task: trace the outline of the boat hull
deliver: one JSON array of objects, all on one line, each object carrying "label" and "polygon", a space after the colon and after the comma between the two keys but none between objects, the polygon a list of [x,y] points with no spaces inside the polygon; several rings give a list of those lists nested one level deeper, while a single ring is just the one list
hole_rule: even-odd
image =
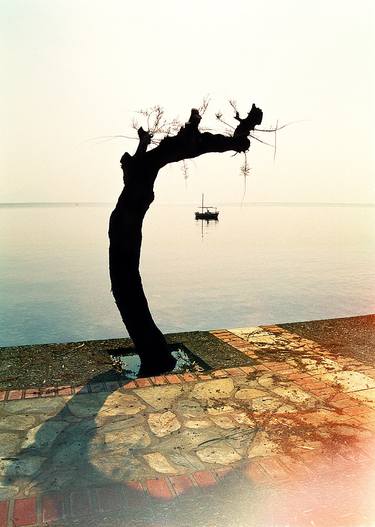
[{"label": "boat hull", "polygon": [[200,220],[198,219],[209,220],[218,220],[218,218],[219,212],[196,212],[195,215],[195,219]]}]

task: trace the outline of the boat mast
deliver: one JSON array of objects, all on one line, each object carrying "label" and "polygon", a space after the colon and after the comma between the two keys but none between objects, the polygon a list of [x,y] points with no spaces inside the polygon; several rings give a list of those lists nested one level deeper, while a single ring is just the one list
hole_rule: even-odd
[{"label": "boat mast", "polygon": [[203,213],[204,205],[204,195],[202,192],[202,208],[201,206],[202,210],[202,214]]}]

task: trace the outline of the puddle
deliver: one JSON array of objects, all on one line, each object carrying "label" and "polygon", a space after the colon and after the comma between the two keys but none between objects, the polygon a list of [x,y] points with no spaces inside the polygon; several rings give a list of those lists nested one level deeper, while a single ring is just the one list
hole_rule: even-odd
[{"label": "puddle", "polygon": [[[175,347],[171,352],[177,361],[173,373],[179,373],[187,371],[192,372],[202,372],[210,368],[209,366],[200,359],[194,355],[182,345]],[[139,355],[135,354],[125,355],[115,354],[117,355],[110,355],[112,361],[116,370],[128,378],[133,379],[137,378],[140,367],[140,360]]]}]

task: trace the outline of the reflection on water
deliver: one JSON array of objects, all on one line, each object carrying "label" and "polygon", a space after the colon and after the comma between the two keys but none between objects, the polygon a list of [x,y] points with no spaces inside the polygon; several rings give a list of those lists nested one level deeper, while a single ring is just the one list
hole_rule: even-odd
[{"label": "reflection on water", "polygon": [[218,219],[212,220],[196,219],[196,224],[200,225],[201,237],[203,239],[205,235],[209,228],[210,229],[215,228],[215,227],[219,220]]},{"label": "reflection on water", "polygon": [[[145,219],[142,264],[143,281],[155,319],[163,331],[178,331],[232,327],[354,315],[374,312],[375,256],[374,207],[314,207],[286,206],[220,207],[220,221],[202,225],[194,219],[194,207],[153,205]],[[111,296],[107,267],[107,226],[111,206],[96,206],[0,208],[2,230],[0,263],[1,271],[0,344],[5,345],[69,341],[123,336],[125,332]]]},{"label": "reflection on water", "polygon": [[[202,372],[208,367],[202,361],[202,360],[195,356],[189,351],[181,345],[176,348],[172,353],[172,356],[176,359],[176,363],[172,373],[179,373],[187,371]],[[111,355],[112,362],[117,366],[116,369],[126,376],[129,379],[137,379],[141,363],[139,355],[135,354],[119,355]]]}]

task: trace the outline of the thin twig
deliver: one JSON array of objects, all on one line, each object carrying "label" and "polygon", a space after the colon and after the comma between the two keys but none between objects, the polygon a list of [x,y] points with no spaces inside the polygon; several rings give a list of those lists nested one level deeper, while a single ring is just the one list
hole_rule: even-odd
[{"label": "thin twig", "polygon": [[270,132],[274,132],[290,126],[290,125],[302,122],[306,122],[306,120],[295,120],[297,121],[292,121],[280,126],[277,125],[277,127],[268,129],[264,129],[256,128],[256,131],[259,132],[265,132],[269,133]]},{"label": "thin twig", "polygon": [[276,128],[274,134],[274,152],[273,161],[275,162],[276,157],[277,143],[277,137],[278,123],[278,119],[276,123]]},{"label": "thin twig", "polygon": [[210,98],[209,95],[206,95],[203,99],[201,106],[198,109],[200,115],[203,116],[204,114],[207,110],[208,106],[210,102]]},{"label": "thin twig", "polygon": [[235,129],[235,127],[231,125],[222,119],[222,115],[221,112],[219,112],[215,114],[215,115],[218,121],[225,125],[231,129]]},{"label": "thin twig", "polygon": [[136,140],[139,138],[135,137],[129,136],[117,134],[118,135],[100,136],[94,137],[83,141],[83,143],[88,142],[97,141],[99,144],[107,142],[113,139],[120,138],[125,139]]},{"label": "thin twig", "polygon": [[268,146],[272,147],[275,146],[262,140],[251,134],[249,134],[249,138],[250,136],[253,140],[254,139],[259,142]]},{"label": "thin twig", "polygon": [[234,99],[230,99],[229,102],[230,106],[231,106],[235,113],[236,114],[238,114],[237,103]]}]

